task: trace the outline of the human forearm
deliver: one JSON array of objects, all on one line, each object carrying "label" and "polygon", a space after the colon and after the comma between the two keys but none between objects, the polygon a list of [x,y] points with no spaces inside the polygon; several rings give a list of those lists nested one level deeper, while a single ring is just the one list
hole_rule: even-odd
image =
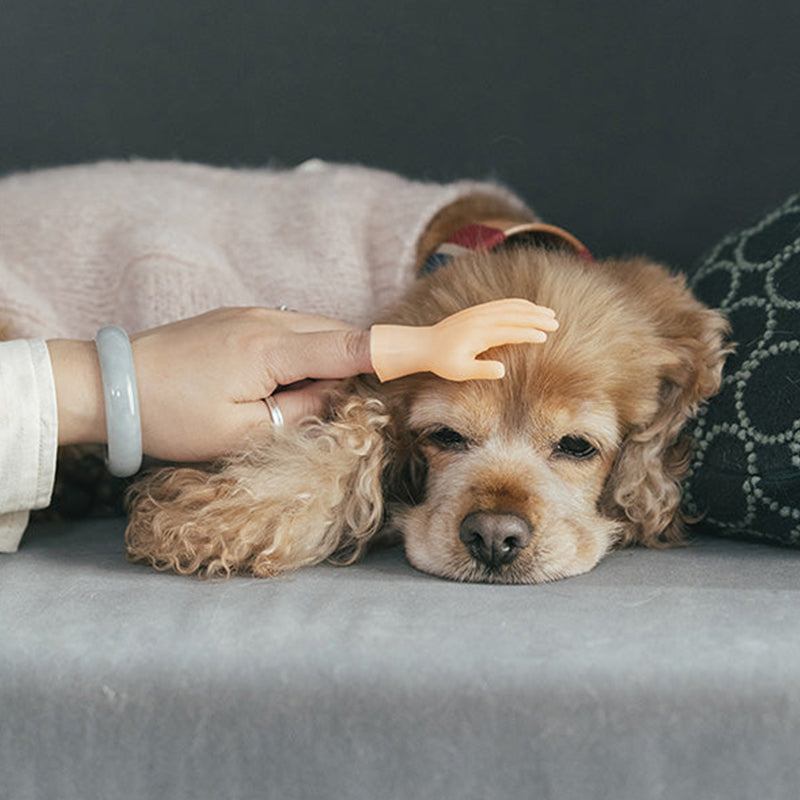
[{"label": "human forearm", "polygon": [[106,437],[104,399],[102,382],[96,348],[93,341],[54,339],[47,342],[53,369],[58,413],[58,445],[89,443],[105,443]]}]

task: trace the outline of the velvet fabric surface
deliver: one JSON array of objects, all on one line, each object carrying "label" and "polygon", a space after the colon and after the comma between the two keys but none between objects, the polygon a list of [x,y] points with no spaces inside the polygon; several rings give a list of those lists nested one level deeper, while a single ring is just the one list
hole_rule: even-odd
[{"label": "velvet fabric surface", "polygon": [[800,776],[795,746],[800,735],[799,551],[707,537],[686,548],[664,551],[636,549],[614,553],[586,576],[541,586],[460,585],[415,572],[397,549],[378,552],[348,569],[324,565],[280,579],[206,582],[151,571],[125,562],[121,519],[67,525],[35,523],[15,556],[0,560],[0,796],[17,800],[237,798],[437,798],[614,798],[618,800],[795,798]]}]

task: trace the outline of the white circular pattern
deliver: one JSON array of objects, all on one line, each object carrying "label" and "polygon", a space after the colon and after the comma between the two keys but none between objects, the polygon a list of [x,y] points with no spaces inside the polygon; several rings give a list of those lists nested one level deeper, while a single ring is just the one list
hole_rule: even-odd
[{"label": "white circular pattern", "polygon": [[691,279],[692,288],[701,300],[726,312],[733,325],[732,339],[737,342],[737,353],[729,358],[719,395],[702,408],[691,431],[696,441],[695,454],[685,489],[685,506],[691,515],[703,515],[707,523],[720,532],[731,535],[762,538],[793,545],[800,544],[800,195],[794,196],[751,228],[732,234],[721,241]]}]

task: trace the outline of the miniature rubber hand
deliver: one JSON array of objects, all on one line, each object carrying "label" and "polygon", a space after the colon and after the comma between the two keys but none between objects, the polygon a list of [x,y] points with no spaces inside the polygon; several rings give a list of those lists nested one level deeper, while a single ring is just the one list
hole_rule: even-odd
[{"label": "miniature rubber hand", "polygon": [[500,361],[478,360],[477,356],[495,346],[514,343],[541,343],[546,340],[548,331],[555,331],[559,327],[553,311],[522,299],[509,298],[470,307],[448,317],[433,326],[419,327],[392,325],[374,325],[371,330],[371,355],[373,368],[382,382],[418,372],[430,371],[448,380],[461,381],[472,379],[499,379],[505,375],[505,367]]}]

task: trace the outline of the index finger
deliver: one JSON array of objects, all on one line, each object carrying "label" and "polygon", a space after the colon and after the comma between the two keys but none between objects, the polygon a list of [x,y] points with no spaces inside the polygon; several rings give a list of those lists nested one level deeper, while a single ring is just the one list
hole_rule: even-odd
[{"label": "index finger", "polygon": [[344,329],[305,332],[286,335],[280,340],[284,346],[275,349],[270,355],[271,372],[279,385],[288,385],[307,378],[316,379],[339,379],[373,371],[370,350],[370,331],[348,327]]},{"label": "index finger", "polygon": [[485,318],[492,318],[513,315],[520,318],[545,317],[555,318],[555,311],[548,307],[538,305],[528,300],[520,298],[505,298],[467,307],[441,321],[461,321],[476,317]]}]

